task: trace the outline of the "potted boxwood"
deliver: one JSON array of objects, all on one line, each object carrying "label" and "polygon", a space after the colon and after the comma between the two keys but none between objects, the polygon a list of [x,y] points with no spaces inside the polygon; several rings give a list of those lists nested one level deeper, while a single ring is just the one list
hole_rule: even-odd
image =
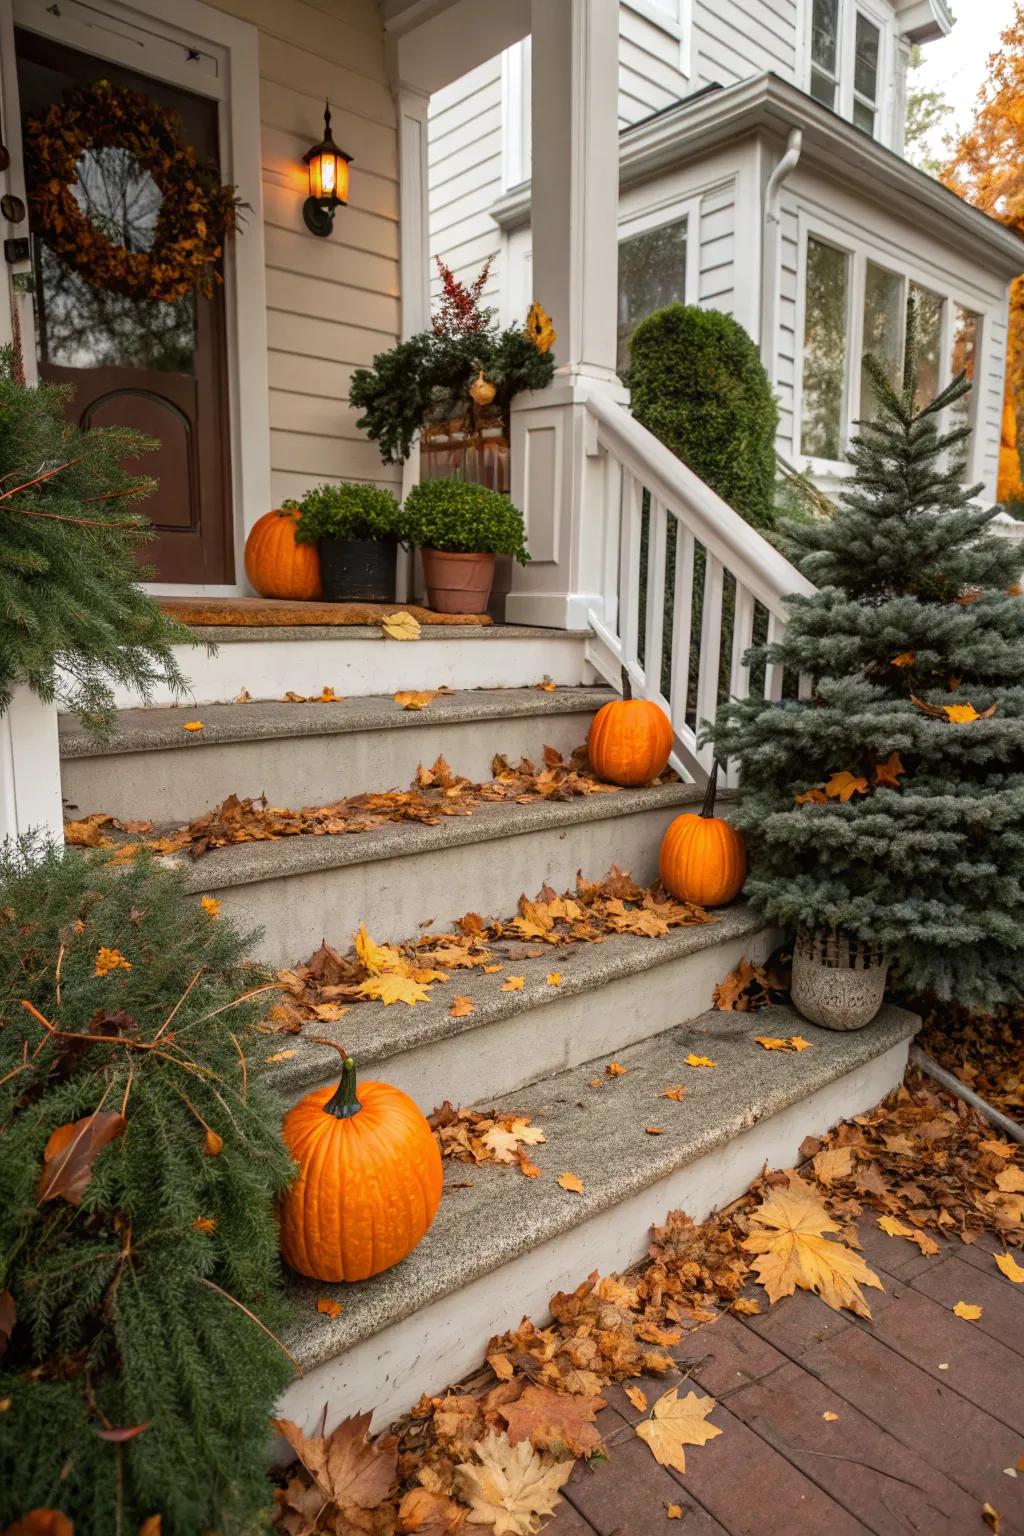
[{"label": "potted boxwood", "polygon": [[284,507],[297,507],[300,513],[294,536],[298,543],[318,543],[323,597],[329,601],[394,601],[395,593],[397,546],[403,535],[401,508],[394,495],[383,487],[359,483],[327,484],[310,489],[298,502],[285,502]]},{"label": "potted boxwood", "polygon": [[494,578],[495,555],[508,554],[524,565],[528,559],[522,515],[507,496],[471,482],[448,479],[423,480],[411,490],[404,503],[404,519],[407,538],[420,548],[430,607],[445,613],[482,613],[486,608]]}]

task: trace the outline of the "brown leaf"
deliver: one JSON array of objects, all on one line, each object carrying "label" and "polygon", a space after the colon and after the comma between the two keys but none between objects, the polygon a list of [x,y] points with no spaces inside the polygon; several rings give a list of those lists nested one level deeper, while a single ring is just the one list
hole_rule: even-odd
[{"label": "brown leaf", "polygon": [[63,829],[65,843],[70,846],[102,848],[113,846],[112,840],[103,834],[100,827],[112,819],[108,816],[86,818],[82,820],[65,822]]},{"label": "brown leaf", "polygon": [[343,1307],[341,1303],[334,1299],[329,1297],[319,1297],[316,1304],[318,1313],[326,1316],[332,1320],[338,1317],[343,1312]]},{"label": "brown leaf", "polygon": [[498,1410],[506,1420],[509,1443],[514,1446],[526,1438],[538,1450],[559,1453],[566,1450],[576,1457],[588,1457],[601,1446],[602,1438],[594,1423],[596,1412],[605,1406],[604,1399],[552,1391],[544,1387],[531,1384],[526,1387],[517,1401]]},{"label": "brown leaf", "polygon": [[646,1395],[640,1387],[633,1385],[627,1385],[624,1389],[625,1395],[636,1410],[642,1413],[646,1412],[648,1407],[648,1400]]},{"label": "brown leaf", "polygon": [[558,1502],[558,1491],[572,1472],[572,1458],[553,1462],[536,1454],[526,1439],[513,1448],[506,1436],[492,1433],[472,1446],[474,1461],[460,1464],[456,1470],[456,1490],[470,1505],[469,1524],[493,1526],[494,1536],[530,1536],[537,1530],[540,1517],[553,1513]]},{"label": "brown leaf", "polygon": [[456,996],[453,1000],[448,1015],[453,1018],[458,1018],[470,1016],[476,1011],[475,1006],[468,996]]},{"label": "brown leaf", "polygon": [[874,783],[876,787],[888,787],[894,789],[900,789],[900,777],[906,772],[898,752],[892,752],[888,758],[875,764],[874,771]]},{"label": "brown leaf", "polygon": [[847,770],[843,770],[832,775],[825,785],[825,793],[829,799],[838,799],[843,803],[847,803],[854,794],[865,795],[868,791],[868,786],[866,778],[854,775]]},{"label": "brown leaf", "polygon": [[131,1426],[124,1427],[96,1428],[96,1437],[103,1441],[113,1443],[125,1443],[133,1440],[148,1430],[152,1425],[150,1421]]},{"label": "brown leaf", "polygon": [[420,1488],[412,1489],[405,1493],[399,1506],[397,1531],[403,1536],[413,1532],[418,1536],[455,1536],[462,1531],[468,1511],[446,1495]]},{"label": "brown leaf", "polygon": [[6,1289],[0,1292],[0,1358],[2,1358],[8,1344],[17,1319],[17,1310],[14,1298],[11,1292]]},{"label": "brown leaf", "polygon": [[396,1487],[398,1463],[396,1436],[384,1435],[371,1442],[368,1432],[372,1414],[368,1412],[343,1419],[329,1435],[307,1437],[295,1423],[286,1419],[273,1419],[274,1428],[285,1438],[324,1496],[335,1504],[343,1514],[377,1509]]},{"label": "brown leaf", "polygon": [[679,1084],[672,1085],[660,1092],[658,1096],[670,1100],[677,1102],[682,1102],[687,1091],[685,1085]]},{"label": "brown leaf", "polygon": [[79,1205],[90,1181],[93,1165],[102,1149],[124,1134],[127,1122],[120,1113],[101,1111],[55,1128],[51,1134],[44,1150],[44,1165],[35,1191],[37,1203],[41,1204],[50,1199],[61,1198],[74,1205]]}]

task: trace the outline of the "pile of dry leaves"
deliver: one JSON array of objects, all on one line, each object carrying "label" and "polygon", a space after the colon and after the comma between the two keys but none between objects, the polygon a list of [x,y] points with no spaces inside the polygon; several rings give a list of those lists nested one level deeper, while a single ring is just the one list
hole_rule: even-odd
[{"label": "pile of dry leaves", "polygon": [[928,1054],[989,1103],[1017,1122],[1024,1122],[1024,1011],[1010,1010],[991,1016],[971,1012],[953,1003],[917,1007],[924,1021],[917,1041]]},{"label": "pile of dry leaves", "polygon": [[[673,1370],[686,1335],[728,1310],[750,1315],[801,1288],[815,1291],[831,1306],[871,1317],[864,1289],[883,1288],[858,1251],[855,1220],[870,1213],[895,1242],[912,1241],[926,1254],[939,1251],[931,1233],[970,1242],[983,1231],[995,1232],[1008,1248],[1024,1241],[1024,1149],[994,1139],[978,1115],[914,1074],[883,1105],[800,1148],[808,1163],[799,1171],[769,1173],[734,1205],[697,1226],[679,1211],[653,1232],[647,1264],[625,1275],[590,1276],[574,1291],[551,1298],[551,1321],[543,1328],[528,1320],[489,1342],[485,1365],[473,1379],[436,1397],[424,1397],[407,1417],[374,1442],[367,1437],[369,1415],[346,1420],[329,1436],[304,1437],[294,1424],[280,1423],[301,1464],[278,1494],[277,1521],[288,1536],[412,1533],[449,1536],[475,1526],[492,1527],[498,1536],[529,1536],[552,1510],[576,1459],[615,1458],[595,1422],[608,1383]],[[715,1399],[673,1387],[650,1405],[639,1386],[626,1392],[642,1419],[632,1427],[661,1464],[685,1469],[685,1446],[701,1446],[721,1430],[710,1421]],[[524,1120],[505,1127],[494,1119],[488,1129],[473,1125],[466,1136],[470,1160],[475,1135],[515,1137],[514,1162],[524,1143],[515,1126],[541,1135]],[[448,1105],[434,1117],[441,1137],[459,1137],[459,1119]],[[992,1259],[1010,1280],[1024,1276],[1009,1252]],[[765,1299],[742,1293],[757,1282]]]},{"label": "pile of dry leaves", "polygon": [[[616,933],[658,938],[676,927],[714,921],[704,909],[675,900],[659,885],[648,888],[637,885],[628,873],[614,867],[602,881],[588,881],[578,874],[575,890],[561,896],[545,885],[533,901],[521,896],[515,917],[490,921],[473,912],[462,916],[451,933],[424,935],[398,946],[377,945],[361,927],[351,950],[343,954],[324,943],[306,963],[278,972],[283,997],[268,1017],[275,1030],[293,1034],[306,1023],[338,1020],[348,1004],[368,1000],[413,1004],[429,1000],[428,986],[451,981],[453,972],[476,970],[502,977],[495,985],[512,992],[523,987],[523,978],[505,973],[509,963],[540,957],[550,950],[582,942],[601,942]],[[468,997],[454,996],[451,1012],[457,1018],[475,1011]],[[562,976],[555,970],[548,975],[548,985],[559,986]]]}]

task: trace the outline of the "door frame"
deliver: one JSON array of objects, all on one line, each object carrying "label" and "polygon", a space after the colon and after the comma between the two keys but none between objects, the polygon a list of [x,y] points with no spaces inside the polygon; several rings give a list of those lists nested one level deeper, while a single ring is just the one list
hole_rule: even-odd
[{"label": "door frame", "polygon": [[[0,131],[11,156],[4,189],[26,198],[14,44],[16,25],[219,101],[221,170],[248,206],[240,232],[225,243],[224,269],[228,370],[232,515],[236,582],[213,586],[157,582],[144,584],[152,594],[232,594],[246,590],[242,576],[244,543],[250,527],[271,505],[269,395],[259,93],[259,33],[255,25],[217,11],[202,0],[175,0],[172,23],[164,0],[63,0],[58,16],[47,0],[0,0]],[[11,267],[5,262],[7,277],[0,281],[0,337],[11,340],[17,307],[28,381],[37,378],[34,323],[30,294],[14,292],[12,277],[31,268],[27,262]],[[100,49],[91,30],[107,19],[111,24]],[[26,226],[1,225],[3,236],[24,233]],[[190,68],[189,49],[198,53],[199,70]]]}]

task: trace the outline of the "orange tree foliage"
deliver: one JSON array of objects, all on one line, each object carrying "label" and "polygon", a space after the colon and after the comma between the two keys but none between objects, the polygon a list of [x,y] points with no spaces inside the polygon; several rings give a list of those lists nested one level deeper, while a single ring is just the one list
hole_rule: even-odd
[{"label": "orange tree foliage", "polygon": [[[1001,48],[989,57],[989,78],[980,91],[973,123],[959,138],[952,158],[943,168],[942,181],[966,200],[1024,236],[1024,2],[1015,0],[1012,19],[1001,35]],[[997,499],[1004,501],[1024,501],[1020,447],[1024,440],[1024,275],[1011,285],[1010,319]]]}]

